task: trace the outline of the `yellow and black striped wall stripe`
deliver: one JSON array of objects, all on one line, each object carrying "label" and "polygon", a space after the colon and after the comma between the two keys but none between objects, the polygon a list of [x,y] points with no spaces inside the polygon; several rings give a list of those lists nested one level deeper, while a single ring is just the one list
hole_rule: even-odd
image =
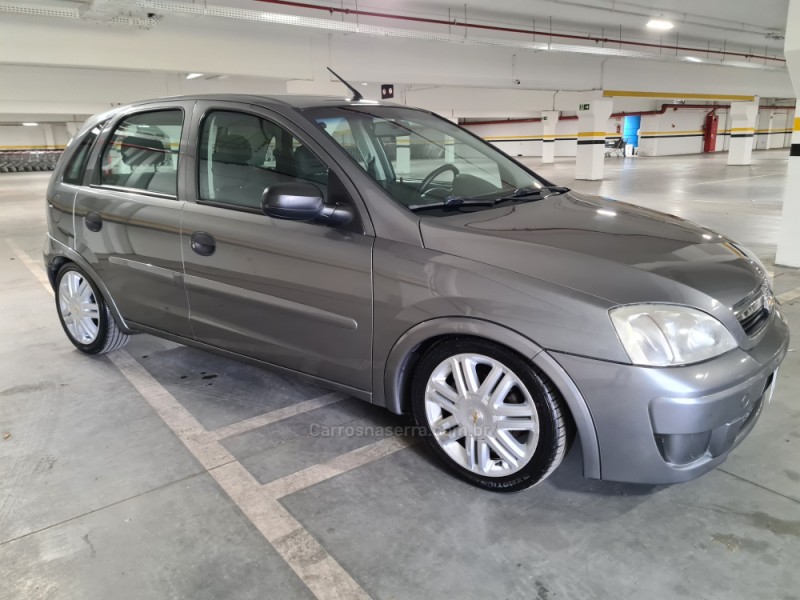
[{"label": "yellow and black striped wall stripe", "polygon": [[[792,143],[790,149],[790,157],[800,157],[800,143]],[[794,120],[794,131],[793,140],[798,138],[798,134],[800,134],[800,117],[796,117]]]},{"label": "yellow and black striped wall stripe", "polygon": [[[546,134],[548,135],[520,136],[488,136],[481,138],[486,141],[494,143],[501,142],[544,142],[567,141],[579,141],[578,136],[581,134],[563,135],[558,135]],[[615,133],[601,133],[592,135],[602,136],[606,139],[619,139],[622,135]],[[602,142],[604,140],[598,140]]]}]

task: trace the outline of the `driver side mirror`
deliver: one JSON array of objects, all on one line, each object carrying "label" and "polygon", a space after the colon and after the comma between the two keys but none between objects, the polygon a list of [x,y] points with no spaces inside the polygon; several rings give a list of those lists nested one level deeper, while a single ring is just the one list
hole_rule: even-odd
[{"label": "driver side mirror", "polygon": [[309,183],[293,182],[276,184],[265,189],[262,195],[262,210],[265,215],[270,217],[290,220],[322,222],[337,226],[344,226],[351,222],[354,216],[351,207],[325,204],[322,193],[318,187]]}]

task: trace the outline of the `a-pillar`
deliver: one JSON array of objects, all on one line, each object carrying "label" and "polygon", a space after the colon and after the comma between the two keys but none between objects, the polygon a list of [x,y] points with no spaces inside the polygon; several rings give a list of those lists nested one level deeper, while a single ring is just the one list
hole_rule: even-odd
[{"label": "a-pillar", "polygon": [[542,163],[554,163],[555,153],[556,129],[561,111],[542,111],[542,118],[543,129],[542,142]]},{"label": "a-pillar", "polygon": [[732,102],[730,109],[730,122],[731,126],[728,159],[727,165],[750,165],[754,141],[756,119],[758,114],[758,97],[751,102]]},{"label": "a-pillar", "polygon": [[576,160],[576,179],[583,180],[598,180],[603,178],[606,130],[613,106],[613,101],[609,99],[593,99],[591,102],[580,104],[578,112],[578,126]]},{"label": "a-pillar", "polygon": [[[777,264],[800,268],[800,106],[794,110],[793,129],[787,175],[783,198],[783,208],[779,234],[776,260]],[[790,76],[793,83],[796,98],[800,96],[800,0],[790,0],[784,51]]]}]

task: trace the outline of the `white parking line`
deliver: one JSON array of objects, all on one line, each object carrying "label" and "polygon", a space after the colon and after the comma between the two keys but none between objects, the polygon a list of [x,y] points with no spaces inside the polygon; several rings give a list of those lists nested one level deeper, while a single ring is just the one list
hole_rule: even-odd
[{"label": "white parking line", "polygon": [[787,303],[800,298],[800,287],[784,292],[776,296],[776,299],[781,303]]},{"label": "white parking line", "polygon": [[338,392],[334,392],[322,396],[292,405],[217,429],[210,433],[215,440],[220,440],[238,435],[276,422],[297,415],[341,401],[348,397]]},{"label": "white parking line", "polygon": [[774,173],[768,174],[756,175],[741,177],[727,179],[707,181],[700,182],[689,184],[687,184],[687,187],[701,185],[720,183],[731,181],[736,181],[750,179],[754,178],[775,177],[781,175],[781,173]]},{"label": "white parking line", "polygon": [[[125,350],[119,350],[108,355],[110,361],[139,393],[200,463],[319,600],[369,600],[370,596],[294,517],[278,502],[280,498],[382,458],[411,445],[416,440],[394,437],[387,438],[262,486],[221,444],[218,440],[322,406],[340,401],[345,396],[333,393],[210,432],[206,430],[176,398]],[[14,242],[5,240],[16,256],[42,284],[49,293],[53,292],[42,265],[38,264]]]},{"label": "white parking line", "polygon": [[47,290],[51,295],[54,293],[51,285],[44,270],[44,266],[40,263],[35,261],[15,242],[11,239],[6,239],[6,242],[9,246],[16,257],[36,278]]},{"label": "white parking line", "polygon": [[267,492],[252,476],[160,383],[124,350],[108,354],[111,361],[142,396],[261,533],[319,600],[368,599],[369,595],[352,578],[278,501]]},{"label": "white parking line", "polygon": [[264,489],[270,497],[278,499],[364,465],[375,461],[414,444],[416,440],[412,438],[388,437],[372,444],[359,448],[320,464],[309,467],[264,485]]}]

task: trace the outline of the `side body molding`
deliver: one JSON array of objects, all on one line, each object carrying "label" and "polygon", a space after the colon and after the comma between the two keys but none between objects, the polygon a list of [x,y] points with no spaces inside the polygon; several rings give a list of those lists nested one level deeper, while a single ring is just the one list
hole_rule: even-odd
[{"label": "side body molding", "polygon": [[550,378],[560,391],[573,416],[582,447],[584,477],[601,479],[599,447],[595,427],[588,407],[578,388],[560,365],[545,351],[531,340],[505,327],[484,319],[455,317],[443,317],[428,320],[416,325],[401,336],[395,344],[386,359],[383,381],[374,381],[373,403],[386,407],[394,413],[401,414],[410,412],[407,404],[410,375],[416,360],[416,350],[429,341],[437,337],[460,335],[481,337],[506,346],[523,355]]}]

